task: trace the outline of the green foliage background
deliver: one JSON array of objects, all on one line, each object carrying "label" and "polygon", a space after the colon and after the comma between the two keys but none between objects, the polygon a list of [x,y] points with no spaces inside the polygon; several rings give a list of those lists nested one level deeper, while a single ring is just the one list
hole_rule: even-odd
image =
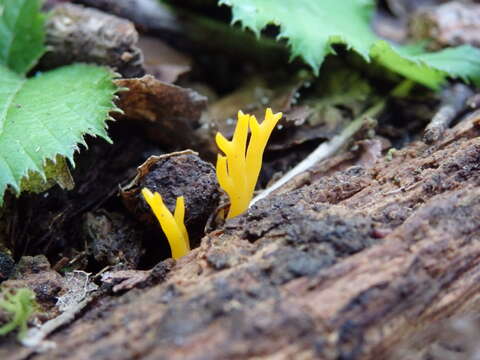
[{"label": "green foliage background", "polygon": [[438,89],[448,76],[474,81],[475,85],[480,86],[480,50],[469,46],[462,46],[432,53],[425,52],[418,47],[409,47],[396,46],[380,39],[373,31],[370,24],[374,9],[374,0],[219,0],[219,4],[229,5],[232,9],[232,23],[239,22],[243,27],[251,30],[258,35],[269,24],[274,24],[280,27],[279,39],[286,39],[290,47],[292,57],[301,57],[313,70],[317,75],[326,55],[335,53],[332,44],[343,44],[359,54],[367,61],[375,60],[393,71],[433,89]]}]

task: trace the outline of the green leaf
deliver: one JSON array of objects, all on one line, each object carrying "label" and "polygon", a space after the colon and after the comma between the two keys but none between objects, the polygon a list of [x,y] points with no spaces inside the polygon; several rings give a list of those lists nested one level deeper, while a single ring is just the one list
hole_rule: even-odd
[{"label": "green leaf", "polygon": [[84,143],[83,135],[87,134],[99,136],[109,140],[105,127],[105,121],[110,111],[116,109],[112,103],[113,96],[117,89],[112,80],[113,74],[109,69],[89,65],[79,64],[60,68],[41,74],[29,79],[23,78],[0,65],[0,79],[7,79],[0,82],[0,140],[0,205],[3,200],[4,191],[9,184],[19,193],[22,189],[22,179],[32,171],[43,174],[47,159],[55,161],[57,155],[64,156],[73,163],[73,154],[78,148],[77,143]]},{"label": "green leaf", "polygon": [[232,6],[232,22],[241,22],[243,26],[252,30],[258,35],[263,28],[270,23],[279,25],[281,30],[278,37],[287,39],[291,47],[293,57],[300,56],[317,72],[326,54],[333,53],[331,44],[342,43],[352,48],[368,60],[371,43],[376,39],[368,26],[372,14],[371,10],[374,4],[370,1],[348,0],[298,0],[294,1],[288,0],[220,0],[219,3]]},{"label": "green leaf", "polygon": [[35,300],[35,293],[31,290],[27,288],[22,288],[17,290],[14,294],[5,291],[2,298],[0,298],[0,308],[9,314],[11,318],[10,321],[0,327],[0,336],[5,335],[18,328],[18,340],[22,339],[27,330],[28,320],[38,306]]},{"label": "green leaf", "polygon": [[318,76],[318,70],[327,54],[334,53],[331,44],[343,44],[355,51],[368,61],[373,58],[391,70],[431,88],[436,89],[444,82],[447,76],[458,77],[464,80],[472,80],[475,84],[480,85],[480,50],[466,45],[433,53],[418,51],[418,47],[395,47],[375,35],[370,26],[370,21],[373,14],[373,0],[219,0],[219,4],[225,4],[232,7],[232,22],[240,22],[243,26],[252,30],[258,35],[263,28],[269,24],[274,24],[280,27],[279,38],[286,38],[291,48],[292,56],[300,56],[309,64]]},{"label": "green leaf", "polygon": [[377,58],[379,62],[393,71],[403,75],[408,78],[435,89],[449,76],[456,78],[460,78],[465,81],[471,80],[476,86],[480,86],[480,50],[466,45],[454,48],[449,48],[433,53],[419,52],[412,48],[402,47],[395,47],[384,41],[377,41],[371,51],[372,57]]},{"label": "green leaf", "polygon": [[44,15],[40,12],[41,4],[41,0],[0,0],[0,63],[20,74],[25,74],[34,66],[45,51],[44,42],[45,33],[44,30]]}]

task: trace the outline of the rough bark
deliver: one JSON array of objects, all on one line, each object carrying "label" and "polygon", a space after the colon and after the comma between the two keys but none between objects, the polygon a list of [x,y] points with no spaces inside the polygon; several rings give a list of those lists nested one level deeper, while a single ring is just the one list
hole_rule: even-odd
[{"label": "rough bark", "polygon": [[[443,140],[431,146],[416,142],[395,153],[392,159],[384,158],[368,169],[357,166],[322,176],[313,170],[310,185],[260,201],[244,215],[227,222],[224,227],[203,237],[201,246],[177,262],[158,284],[117,295],[100,296],[70,325],[50,337],[58,346],[49,352],[28,357],[36,360],[79,359],[245,359],[254,358],[289,359],[366,359],[405,358],[402,354],[405,339],[416,339],[415,351],[408,359],[419,359],[434,341],[434,337],[420,336],[422,330],[454,315],[478,311],[480,296],[480,137],[480,115],[476,114],[447,133]],[[25,354],[12,347],[7,359],[23,359]]]},{"label": "rough bark", "polygon": [[133,23],[109,14],[94,9],[72,4],[61,4],[54,7],[46,24],[46,41],[50,51],[43,56],[39,66],[44,69],[53,68],[77,62],[95,63],[108,66],[125,77],[137,77],[146,74],[143,65],[143,55],[137,46],[138,34]]}]

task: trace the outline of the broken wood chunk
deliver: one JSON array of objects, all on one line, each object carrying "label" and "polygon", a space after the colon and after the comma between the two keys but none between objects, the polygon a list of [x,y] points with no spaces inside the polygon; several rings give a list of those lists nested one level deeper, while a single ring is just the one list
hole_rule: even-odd
[{"label": "broken wood chunk", "polygon": [[130,90],[119,94],[118,106],[124,111],[124,115],[115,115],[116,117],[127,118],[139,124],[144,130],[147,136],[165,148],[172,150],[178,150],[189,148],[198,151],[208,158],[212,158],[216,152],[216,147],[214,143],[214,126],[208,122],[204,122],[201,116],[206,107],[207,98],[190,89],[180,87],[160,81],[149,75],[136,79],[119,79],[115,81],[118,86],[125,87]]},{"label": "broken wood chunk", "polygon": [[41,58],[40,67],[49,69],[77,62],[93,63],[108,66],[125,77],[136,77],[144,75],[143,62],[143,55],[137,46],[138,34],[133,24],[129,21],[94,9],[72,4],[61,4],[54,7],[46,23],[46,38],[47,46],[51,49]]}]

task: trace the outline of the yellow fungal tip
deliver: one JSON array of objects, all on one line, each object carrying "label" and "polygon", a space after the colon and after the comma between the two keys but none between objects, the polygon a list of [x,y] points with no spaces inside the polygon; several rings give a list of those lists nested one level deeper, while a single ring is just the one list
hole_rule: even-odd
[{"label": "yellow fungal tip", "polygon": [[187,254],[190,249],[188,233],[184,224],[185,207],[183,196],[178,197],[176,201],[176,207],[173,215],[165,205],[160,194],[156,192],[152,193],[148,188],[143,188],[141,192],[144,198],[151,208],[156,217],[159,222],[162,229],[166,236],[170,246],[173,258],[177,259]]},{"label": "yellow fungal tip", "polygon": [[[219,184],[229,197],[231,205],[227,218],[232,218],[244,212],[248,207],[253,195],[258,178],[260,173],[264,151],[269,138],[276,125],[282,116],[282,113],[273,114],[272,109],[266,109],[265,118],[263,122],[259,124],[254,116],[246,114],[241,111],[238,112],[238,119],[232,140],[227,140],[221,133],[217,133],[216,138],[217,145],[226,156],[219,155],[217,159],[217,164],[216,171]],[[249,128],[251,133],[247,148],[247,140]]]}]

